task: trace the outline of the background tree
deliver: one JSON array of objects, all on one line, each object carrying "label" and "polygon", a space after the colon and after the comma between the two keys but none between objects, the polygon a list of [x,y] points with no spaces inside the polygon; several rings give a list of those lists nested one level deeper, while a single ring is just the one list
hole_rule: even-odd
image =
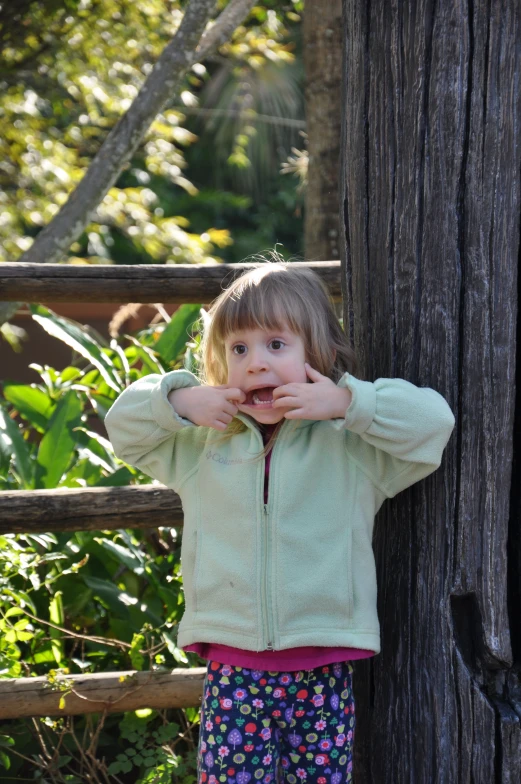
[{"label": "background tree", "polygon": [[339,202],[338,189],[339,177],[342,82],[342,45],[343,37],[341,0],[315,0],[306,4],[303,19],[303,56],[305,67],[306,124],[307,148],[309,158],[306,194],[305,243],[305,255],[308,260],[335,260],[339,258],[338,232],[339,228]]},{"label": "background tree", "polygon": [[438,472],[386,504],[377,520],[375,536],[383,649],[377,658],[356,664],[357,731],[356,783],[434,782],[486,784],[519,781],[521,774],[520,690],[521,638],[519,622],[521,606],[519,505],[520,465],[513,451],[519,437],[519,397],[515,381],[519,323],[517,319],[520,210],[521,95],[517,87],[521,63],[521,8],[514,0],[465,4],[344,0],[345,70],[341,198],[346,327],[353,338],[367,378],[398,376],[441,391],[456,416],[456,428]]}]

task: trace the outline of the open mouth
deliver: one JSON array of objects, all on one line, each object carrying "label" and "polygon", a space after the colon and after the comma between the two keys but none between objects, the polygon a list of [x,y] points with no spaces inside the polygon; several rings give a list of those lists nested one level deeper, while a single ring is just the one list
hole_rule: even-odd
[{"label": "open mouth", "polygon": [[250,390],[243,405],[248,405],[260,408],[268,408],[272,407],[273,399],[273,391],[275,387],[264,387],[256,389]]}]

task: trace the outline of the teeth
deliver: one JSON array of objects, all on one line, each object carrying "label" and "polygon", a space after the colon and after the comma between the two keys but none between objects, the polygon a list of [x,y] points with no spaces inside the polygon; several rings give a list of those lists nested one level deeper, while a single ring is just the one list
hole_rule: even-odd
[{"label": "teeth", "polygon": [[273,398],[272,398],[268,400],[260,400],[256,394],[254,392],[252,397],[254,405],[255,404],[268,403],[273,401]]}]

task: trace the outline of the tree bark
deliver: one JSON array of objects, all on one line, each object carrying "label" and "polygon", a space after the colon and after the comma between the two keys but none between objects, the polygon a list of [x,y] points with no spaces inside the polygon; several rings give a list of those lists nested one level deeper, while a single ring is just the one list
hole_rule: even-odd
[{"label": "tree bark", "polygon": [[443,393],[456,416],[456,427],[438,471],[384,505],[376,520],[374,539],[379,587],[378,607],[382,633],[382,654],[370,660],[355,662],[355,697],[357,704],[355,784],[435,783],[502,784],[521,780],[521,703],[520,464],[512,447],[521,440],[521,423],[516,411],[516,350],[520,336],[517,316],[520,213],[521,103],[519,84],[521,48],[521,9],[518,0],[476,1],[466,4],[455,3],[343,0],[345,41],[341,176],[341,257],[343,268],[344,320],[367,378],[401,377]]},{"label": "tree bark", "polygon": [[303,19],[303,53],[306,81],[305,93],[307,140],[309,159],[308,182],[306,192],[305,227],[305,258],[317,260],[339,259],[338,233],[339,229],[338,197],[342,82],[342,0],[315,0],[306,2]]}]

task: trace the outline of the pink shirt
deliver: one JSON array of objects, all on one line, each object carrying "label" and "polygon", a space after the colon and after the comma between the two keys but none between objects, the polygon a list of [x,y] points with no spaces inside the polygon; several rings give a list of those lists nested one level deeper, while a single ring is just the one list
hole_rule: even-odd
[{"label": "pink shirt", "polygon": [[[375,651],[363,649],[340,647],[303,646],[282,650],[251,651],[214,643],[196,642],[184,647],[183,651],[193,651],[203,658],[221,663],[261,670],[273,671],[290,670],[304,670],[313,669],[321,665],[348,660],[366,658],[373,656]],[[269,470],[271,456],[271,452],[266,456],[265,467],[264,502],[267,503]],[[275,426],[266,424],[262,429],[263,440],[266,444]]]}]

